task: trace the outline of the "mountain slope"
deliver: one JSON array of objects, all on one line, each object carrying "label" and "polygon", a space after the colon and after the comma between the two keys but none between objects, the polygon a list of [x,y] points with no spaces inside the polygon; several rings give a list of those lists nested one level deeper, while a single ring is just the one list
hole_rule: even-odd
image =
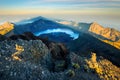
[{"label": "mountain slope", "polygon": [[43,17],[38,17],[28,20],[28,24],[26,19],[25,24],[20,23],[22,24],[19,23],[19,24],[16,23],[14,31],[15,34],[21,34],[25,32],[29,32],[36,33],[49,29],[54,29],[58,28],[65,29],[69,29],[74,31],[74,29],[69,27],[70,26],[63,25],[56,22]]},{"label": "mountain slope", "polygon": [[95,22],[91,24],[89,30],[91,33],[92,31],[92,35],[98,38],[102,41],[115,47],[119,49],[120,49],[120,32],[112,28],[106,28],[102,26]]},{"label": "mountain slope", "polygon": [[91,32],[102,36],[113,41],[117,41],[120,40],[120,32],[112,28],[105,28],[102,26],[95,22],[91,24],[89,30]]},{"label": "mountain slope", "polygon": [[115,47],[119,49],[120,49],[120,40],[118,41],[113,41],[115,42],[107,40],[102,40],[102,41]]},{"label": "mountain slope", "polygon": [[9,32],[14,29],[14,24],[7,22],[3,23],[5,24],[0,25],[0,34],[3,35],[7,34]]},{"label": "mountain slope", "polygon": [[[78,30],[83,32],[86,33],[90,34],[95,37],[106,43],[111,45],[119,49],[120,49],[120,32],[112,28],[106,28],[96,22],[90,23],[80,23],[82,22],[77,23],[72,21],[58,21],[59,23],[72,26]],[[76,23],[78,25],[73,25]]]},{"label": "mountain slope", "polygon": [[78,53],[79,54],[85,56],[89,55],[92,51],[93,52],[97,53],[97,55],[102,56],[111,61],[116,65],[120,66],[119,64],[120,58],[120,53],[119,55],[120,51],[120,50],[110,45],[105,43],[98,39],[94,37],[89,34],[86,34],[84,33],[80,35],[78,39],[71,41],[68,45],[70,50],[71,50]]},{"label": "mountain slope", "polygon": [[[72,21],[58,21],[58,23],[59,23],[72,26],[80,30],[80,31],[87,32],[91,32],[95,34],[103,37],[112,41],[116,41],[120,40],[120,32],[112,28],[106,28],[96,22],[90,23],[83,23],[79,22],[79,23]],[[78,25],[75,25],[76,24]]]},{"label": "mountain slope", "polygon": [[[112,64],[109,60],[102,58],[96,53],[98,55],[95,55],[95,53],[90,54],[88,53],[91,57],[87,56],[83,56],[77,52],[70,52],[63,44],[59,43],[55,43],[50,41],[44,40],[40,41],[42,40],[40,38],[35,36],[31,33],[23,33],[25,34],[18,35],[14,35],[10,37],[10,38],[0,42],[1,46],[0,47],[0,80],[16,80],[20,79],[25,80],[39,80],[37,79],[44,80],[80,80],[78,79],[85,80],[111,80],[120,79],[120,68]],[[74,47],[80,45],[80,43],[76,43],[79,45],[73,44],[75,45],[71,47]],[[84,34],[83,35],[89,38],[84,38],[84,40],[90,38]],[[84,45],[88,44],[87,41]],[[83,38],[81,34],[81,39]],[[99,46],[103,47],[101,44]],[[114,48],[113,51],[115,51]]]},{"label": "mountain slope", "polygon": [[40,37],[35,37],[33,34],[29,33],[26,34],[22,34],[27,38],[25,39],[20,35],[16,35],[16,38],[17,36],[19,40],[15,39],[14,41],[12,36],[11,38],[12,40],[7,40],[0,42],[1,46],[0,47],[0,71],[0,80],[16,80],[20,79],[25,80],[39,80],[37,79],[44,80],[80,80],[78,79],[85,80],[115,80],[115,79],[119,80],[120,78],[120,68],[114,65],[108,60],[95,55],[95,52],[94,54],[90,54],[91,57],[84,57],[80,54],[75,53],[73,52],[69,52],[63,44],[50,42],[48,47],[38,38]]},{"label": "mountain slope", "polygon": [[[10,32],[7,34],[6,35],[7,37],[18,34],[23,34],[25,32],[30,32],[34,34],[36,36],[46,35],[45,34],[47,35],[42,37],[51,37],[51,40],[61,42],[66,42],[71,40],[74,39],[78,38],[79,34],[79,33],[80,32],[75,29],[69,26],[60,24],[56,22],[40,16],[39,17],[33,18],[26,20],[24,20],[20,22],[14,23],[15,25],[14,24],[14,29]],[[55,35],[59,34],[63,34],[60,36],[55,36],[59,38],[60,39],[54,39],[54,35],[53,38],[51,34],[57,34]],[[70,38],[69,39],[65,39],[66,38],[68,38],[66,35],[70,36],[68,37]],[[64,39],[62,39],[61,37],[63,37]]]}]

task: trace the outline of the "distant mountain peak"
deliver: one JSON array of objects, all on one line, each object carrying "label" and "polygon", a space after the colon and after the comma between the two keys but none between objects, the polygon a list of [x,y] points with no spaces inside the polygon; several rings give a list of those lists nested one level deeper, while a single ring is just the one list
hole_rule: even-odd
[{"label": "distant mountain peak", "polygon": [[99,24],[99,23],[94,21],[94,22],[91,23],[93,24]]},{"label": "distant mountain peak", "polygon": [[38,16],[36,17],[35,17],[28,20],[32,20],[36,21],[40,19],[48,19],[42,16]]},{"label": "distant mountain peak", "polygon": [[101,28],[105,28],[103,26],[96,22],[93,22],[90,26],[98,27]]},{"label": "distant mountain peak", "polygon": [[91,23],[93,24],[98,24],[98,23],[94,21],[94,22]]},{"label": "distant mountain peak", "polygon": [[23,24],[32,23],[41,19],[44,20],[49,20],[46,18],[41,16],[37,16],[37,17],[26,19],[16,23],[16,24],[20,25],[18,24]]}]

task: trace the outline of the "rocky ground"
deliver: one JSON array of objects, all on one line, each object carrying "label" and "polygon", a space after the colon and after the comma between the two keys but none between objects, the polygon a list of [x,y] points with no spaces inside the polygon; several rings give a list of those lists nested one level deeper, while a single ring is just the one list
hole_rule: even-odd
[{"label": "rocky ground", "polygon": [[[11,80],[16,79],[14,80],[19,80],[23,79],[21,80],[33,79],[37,79],[41,73],[43,69],[42,68],[41,64],[43,64],[43,68],[45,68],[45,65],[49,64],[45,61],[47,61],[47,59],[51,59],[48,57],[50,57],[48,48],[40,41],[28,41],[30,42],[21,40],[13,41],[13,40],[11,41],[6,41],[0,42],[0,79],[3,80]],[[38,74],[38,75],[35,74],[39,73]],[[35,76],[33,77],[30,76]]]},{"label": "rocky ground", "polygon": [[[47,41],[42,39],[36,38],[32,36],[32,38],[30,41],[30,37],[28,37],[23,40],[24,36],[23,38],[23,34],[22,37],[20,36],[22,39],[17,39],[19,38],[14,36],[9,39],[3,38],[5,39],[0,42],[0,80],[120,80],[120,68],[112,64],[113,63],[109,61],[100,56],[96,56],[96,54],[91,52],[91,54],[89,54],[89,56],[84,57],[77,53],[71,52],[66,48],[64,44],[60,43],[50,42]],[[36,40],[31,40],[33,39],[38,39]],[[14,38],[14,40],[10,40],[13,39]],[[16,41],[15,38],[16,38],[17,38]]]}]

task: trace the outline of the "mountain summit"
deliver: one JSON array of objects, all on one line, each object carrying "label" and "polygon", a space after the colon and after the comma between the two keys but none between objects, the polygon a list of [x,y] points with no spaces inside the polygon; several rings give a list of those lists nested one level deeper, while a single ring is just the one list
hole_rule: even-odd
[{"label": "mountain summit", "polygon": [[47,18],[41,16],[37,16],[39,17],[30,18],[23,20],[19,22],[17,22],[14,24],[21,25],[31,23],[32,23],[41,19],[42,20],[46,20]]}]

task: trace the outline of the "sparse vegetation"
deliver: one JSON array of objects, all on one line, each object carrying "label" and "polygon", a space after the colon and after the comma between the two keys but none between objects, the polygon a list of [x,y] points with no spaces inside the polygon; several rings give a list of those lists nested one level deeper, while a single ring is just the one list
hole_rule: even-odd
[{"label": "sparse vegetation", "polygon": [[120,78],[120,68],[117,67],[107,60],[105,59],[101,60],[97,63],[102,66],[103,71],[103,75],[100,75],[101,78],[105,80],[119,80]]},{"label": "sparse vegetation", "polygon": [[96,60],[97,58],[95,53],[92,53],[90,60],[86,60],[87,65],[88,63],[89,68],[93,69],[93,72],[95,69],[95,72],[101,75],[102,74],[103,74],[102,68],[101,67],[97,62]]},{"label": "sparse vegetation", "polygon": [[80,68],[80,65],[77,63],[72,63],[73,68],[78,69]]},{"label": "sparse vegetation", "polygon": [[54,71],[57,72],[64,71],[65,69],[66,64],[64,60],[57,60],[59,61],[55,61]]},{"label": "sparse vegetation", "polygon": [[[96,60],[97,58],[95,53],[92,53],[92,55],[90,59],[86,60],[86,64],[87,63],[89,68],[93,71],[94,71],[98,74],[101,79],[106,80],[116,80],[119,78],[116,78],[116,76],[120,78],[119,74],[120,76],[120,69],[115,66],[107,60],[103,59],[103,60],[96,61],[98,60]],[[88,68],[87,69],[88,71]],[[117,73],[116,74],[116,72],[117,72]]]},{"label": "sparse vegetation", "polygon": [[83,65],[84,69],[86,72],[90,72],[90,70],[88,66],[87,65]]},{"label": "sparse vegetation", "polygon": [[70,77],[74,77],[75,76],[75,72],[74,71],[70,69],[70,70],[67,71],[67,75]]}]

